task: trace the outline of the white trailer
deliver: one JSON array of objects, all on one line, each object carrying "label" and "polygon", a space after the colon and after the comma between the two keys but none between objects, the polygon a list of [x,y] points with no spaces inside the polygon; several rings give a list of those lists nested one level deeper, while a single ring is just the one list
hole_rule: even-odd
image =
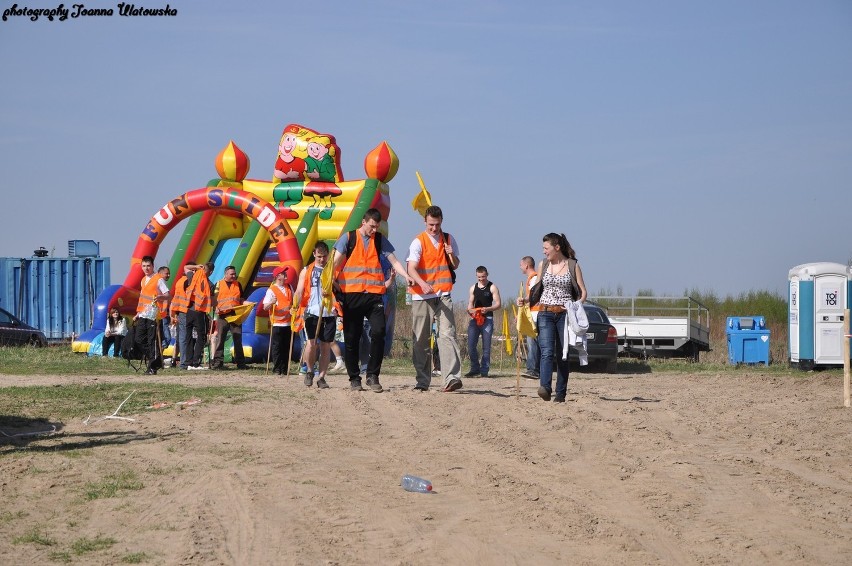
[{"label": "white trailer", "polygon": [[683,357],[698,361],[700,351],[710,351],[710,316],[709,309],[691,297],[653,297],[641,296],[635,297],[597,296],[588,298],[606,309],[611,324],[615,327],[618,338],[619,355],[645,357]]}]

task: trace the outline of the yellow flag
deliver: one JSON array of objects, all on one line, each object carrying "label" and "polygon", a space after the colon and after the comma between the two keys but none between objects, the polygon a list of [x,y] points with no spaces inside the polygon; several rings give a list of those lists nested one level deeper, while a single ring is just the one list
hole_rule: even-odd
[{"label": "yellow flag", "polygon": [[334,270],[333,266],[334,262],[334,257],[336,250],[332,247],[332,251],[329,258],[328,258],[321,274],[320,282],[323,295],[322,302],[323,310],[330,311],[333,305],[333,274]]},{"label": "yellow flag", "polygon": [[319,239],[319,218],[317,214],[307,231],[304,242],[301,246],[303,258],[303,264],[307,265],[310,260],[312,254]]},{"label": "yellow flag", "polygon": [[233,314],[225,317],[228,322],[234,324],[244,322],[248,317],[257,303],[255,302],[246,302],[241,305],[234,306]]},{"label": "yellow flag", "polygon": [[432,204],[431,196],[426,187],[419,172],[415,172],[422,191],[417,194],[412,202],[413,209],[418,212],[421,216],[425,216],[425,212],[428,207],[433,205]]},{"label": "yellow flag", "polygon": [[506,309],[502,309],[503,314],[502,329],[506,351],[507,355],[512,355],[512,343],[509,329],[508,314]]},{"label": "yellow flag", "polygon": [[533,323],[532,314],[529,305],[525,305],[518,309],[516,317],[517,323],[518,335],[523,336],[528,336],[531,338],[535,338],[538,336],[538,332],[535,328],[535,323]]}]

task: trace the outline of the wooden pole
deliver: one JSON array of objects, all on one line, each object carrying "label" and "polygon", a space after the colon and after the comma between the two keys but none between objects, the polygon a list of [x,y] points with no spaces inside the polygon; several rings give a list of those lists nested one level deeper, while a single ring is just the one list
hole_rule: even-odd
[{"label": "wooden pole", "polygon": [[[314,363],[319,361],[321,357],[320,350],[320,344],[318,339],[323,321],[323,317],[319,315],[314,338],[310,340],[311,344],[311,349],[314,356],[313,360],[305,353],[306,347],[304,348],[302,357],[306,359],[305,360],[308,367],[308,372],[313,372]],[[320,303],[320,313],[323,314],[323,307]],[[306,337],[307,335],[307,329],[306,331]]]},{"label": "wooden pole", "polygon": [[521,356],[526,357],[526,353],[524,341],[524,337],[519,333],[517,335],[518,341],[518,345],[516,351],[516,399],[519,399],[520,388]]},{"label": "wooden pole", "polygon": [[843,332],[844,336],[843,342],[844,362],[844,406],[848,408],[848,407],[852,406],[852,386],[850,383],[850,309],[845,309],[844,314]]},{"label": "wooden pole", "polygon": [[[292,317],[291,322],[290,330],[291,332],[287,363],[287,371],[285,377],[289,378],[290,373],[290,369],[292,354],[294,339],[294,334],[292,322]],[[300,364],[302,359],[304,359],[306,347],[304,344],[303,346],[300,358]]]},{"label": "wooden pole", "polygon": [[274,320],[275,306],[273,303],[269,316],[269,335],[268,350],[266,364],[266,371],[265,375],[268,376],[269,372],[269,368],[271,353],[271,348],[273,336],[274,328],[273,322]]},{"label": "wooden pole", "polygon": [[521,373],[520,357],[516,355],[516,399],[519,399],[520,387],[520,371]]}]

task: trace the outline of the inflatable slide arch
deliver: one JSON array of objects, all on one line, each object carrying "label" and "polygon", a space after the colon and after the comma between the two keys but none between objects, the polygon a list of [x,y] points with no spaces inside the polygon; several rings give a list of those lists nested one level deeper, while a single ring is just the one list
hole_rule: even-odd
[{"label": "inflatable slide arch", "polygon": [[[245,299],[259,304],[277,266],[289,265],[296,274],[310,258],[315,243],[320,239],[332,245],[342,233],[358,228],[364,211],[372,207],[381,210],[384,220],[380,229],[387,237],[387,219],[390,213],[389,182],[398,169],[398,158],[386,142],[381,142],[365,159],[366,180],[343,181],[338,164],[332,180],[316,180],[305,173],[302,178],[285,182],[278,178],[268,181],[245,179],[249,169],[249,159],[232,141],[215,159],[219,178],[211,180],[206,187],[188,191],[169,201],[153,215],[142,230],[130,260],[130,268],[123,284],[107,287],[96,300],[93,327],[71,343],[73,351],[99,355],[108,309],[115,304],[126,318],[134,316],[142,277],[141,258],[147,255],[155,257],[166,235],[182,222],[186,226],[169,261],[155,261],[155,265],[169,265],[172,276],[169,284],[172,292],[186,262],[213,262],[216,266],[210,278],[213,284],[221,279],[226,266],[234,265],[243,288]],[[259,305],[243,323],[243,341],[245,357],[252,362],[265,361],[268,343],[268,315]],[[283,132],[292,138],[297,133],[295,147],[307,140],[321,140],[334,147],[337,160],[340,154],[333,137],[325,134],[318,138],[315,132],[291,123]],[[394,315],[395,300],[386,300],[386,310],[391,321]],[[390,348],[394,328],[390,325],[385,349]],[[229,344],[225,358],[231,358]],[[171,354],[171,346],[164,353]]]}]

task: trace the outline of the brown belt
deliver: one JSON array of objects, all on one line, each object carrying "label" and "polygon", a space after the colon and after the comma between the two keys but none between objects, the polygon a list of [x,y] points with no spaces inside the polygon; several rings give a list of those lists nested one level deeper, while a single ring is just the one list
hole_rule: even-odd
[{"label": "brown belt", "polygon": [[540,311],[556,313],[561,313],[565,312],[565,308],[563,306],[555,305],[540,305]]}]

